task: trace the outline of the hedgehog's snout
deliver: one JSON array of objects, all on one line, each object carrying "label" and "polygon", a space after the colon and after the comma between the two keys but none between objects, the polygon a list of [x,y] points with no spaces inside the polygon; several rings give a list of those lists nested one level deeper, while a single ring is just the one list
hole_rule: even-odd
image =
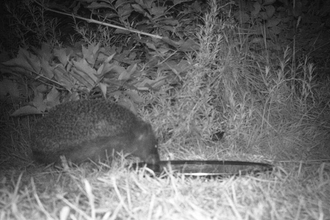
[{"label": "hedgehog's snout", "polygon": [[147,163],[154,164],[159,164],[157,163],[161,160],[160,159],[158,152],[156,153],[157,154],[153,153],[149,155],[148,156],[146,160]]}]

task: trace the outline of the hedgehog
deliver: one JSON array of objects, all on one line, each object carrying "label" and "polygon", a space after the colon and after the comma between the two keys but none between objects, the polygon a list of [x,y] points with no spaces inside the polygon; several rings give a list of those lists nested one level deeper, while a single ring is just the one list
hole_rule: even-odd
[{"label": "hedgehog", "polygon": [[34,160],[40,163],[47,164],[60,164],[62,155],[73,164],[80,164],[86,161],[93,161],[98,162],[112,156],[117,152],[122,152],[136,157],[145,162],[155,164],[159,161],[159,155],[157,149],[157,141],[151,125],[145,122],[129,110],[119,105],[106,100],[81,100],[63,103],[50,110],[48,115],[38,120],[33,128],[31,136],[31,147]]}]

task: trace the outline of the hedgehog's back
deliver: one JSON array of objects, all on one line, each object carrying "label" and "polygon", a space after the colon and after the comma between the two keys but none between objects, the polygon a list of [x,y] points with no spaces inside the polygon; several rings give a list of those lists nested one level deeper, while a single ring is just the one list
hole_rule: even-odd
[{"label": "hedgehog's back", "polygon": [[32,134],[32,148],[40,151],[44,150],[51,151],[56,151],[67,148],[71,146],[76,146],[87,141],[90,141],[102,137],[116,137],[130,132],[137,125],[144,122],[136,117],[132,112],[125,108],[116,104],[102,100],[79,100],[81,101],[70,102],[59,105],[50,111],[48,115],[39,120],[34,127]]}]

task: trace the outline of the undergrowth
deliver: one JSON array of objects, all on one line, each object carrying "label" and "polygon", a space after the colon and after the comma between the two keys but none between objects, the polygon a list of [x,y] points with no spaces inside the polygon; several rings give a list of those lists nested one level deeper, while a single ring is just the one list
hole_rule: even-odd
[{"label": "undergrowth", "polygon": [[[175,6],[166,11],[159,10],[169,6],[153,4],[140,8],[151,15],[137,24],[130,16],[135,15],[133,8],[127,8],[126,15],[120,7],[108,14],[122,24],[171,38],[172,42],[114,31],[101,25],[96,27],[75,23],[81,38],[77,45],[65,46],[56,37],[49,39],[47,33],[53,33],[56,25],[48,25],[53,30],[36,36],[40,41],[47,40],[37,47],[21,48],[14,57],[10,52],[1,63],[1,97],[5,97],[1,105],[1,144],[0,219],[196,219],[328,219],[330,207],[329,164],[329,77],[320,78],[315,66],[307,57],[296,54],[295,49],[283,43],[275,47],[265,34],[258,42],[252,32],[257,29],[253,25],[250,33],[246,27],[249,19],[242,23],[232,21],[226,13],[229,3],[208,1],[208,12],[197,10],[199,5],[189,5],[190,11],[184,11],[184,17],[170,17],[176,21],[185,21],[190,26],[185,33],[182,25],[176,33],[171,27],[169,15],[174,16]],[[277,167],[273,173],[219,179],[193,178],[169,175],[165,178],[151,177],[148,170],[132,171],[125,168],[129,161],[122,159],[102,164],[87,164],[62,170],[37,165],[32,162],[29,144],[29,133],[35,119],[32,114],[44,114],[50,108],[62,102],[75,100],[81,98],[107,98],[126,106],[152,125],[159,140],[159,150],[162,160],[195,159],[242,160],[274,163]],[[32,1],[25,12],[42,11],[28,16],[34,18],[46,18],[42,12],[47,9]],[[31,19],[38,24],[18,22],[27,29],[47,25],[47,21],[39,23],[37,19]],[[19,45],[27,45],[22,26],[14,31],[22,31],[18,36],[24,39]],[[186,19],[192,19],[198,11],[200,17],[190,24]],[[105,19],[100,11],[92,16]],[[264,15],[261,9],[256,15],[258,19]],[[239,18],[246,19],[246,14],[242,13]],[[268,13],[269,7],[262,6]],[[151,13],[161,13],[158,17]]]}]

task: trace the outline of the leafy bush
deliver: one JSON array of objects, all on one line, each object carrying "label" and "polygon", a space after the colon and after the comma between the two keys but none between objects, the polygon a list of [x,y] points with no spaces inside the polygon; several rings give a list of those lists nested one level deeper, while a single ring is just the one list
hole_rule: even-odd
[{"label": "leafy bush", "polygon": [[[308,104],[315,102],[314,91],[314,68],[305,60],[298,60],[294,49],[283,49],[294,39],[287,30],[291,27],[294,16],[291,8],[285,7],[287,3],[277,5],[272,1],[262,1],[256,0],[240,6],[241,1],[210,1],[208,6],[202,1],[86,1],[80,0],[64,7],[58,4],[44,5],[39,2],[34,2],[34,7],[71,16],[66,11],[74,12],[76,28],[81,40],[70,46],[65,46],[68,42],[54,44],[45,42],[38,47],[20,48],[17,57],[3,63],[2,70],[7,85],[11,88],[3,92],[25,97],[30,104],[16,111],[14,115],[41,113],[59,103],[82,98],[93,98],[104,97],[113,99],[135,111],[137,104],[142,103],[156,112],[144,112],[144,116],[155,113],[154,118],[168,118],[158,123],[165,132],[160,135],[165,143],[170,137],[180,143],[186,141],[187,134],[192,135],[192,142],[198,133],[206,142],[213,135],[225,130],[230,134],[230,140],[251,140],[250,127],[259,127],[253,132],[258,133],[269,128],[265,120],[271,120],[270,116],[288,106],[292,109],[303,106],[302,110],[309,110]],[[17,82],[17,75],[22,78],[29,79],[24,91]],[[182,120],[184,126],[178,128],[177,123]],[[210,11],[203,16],[205,10]]]}]

